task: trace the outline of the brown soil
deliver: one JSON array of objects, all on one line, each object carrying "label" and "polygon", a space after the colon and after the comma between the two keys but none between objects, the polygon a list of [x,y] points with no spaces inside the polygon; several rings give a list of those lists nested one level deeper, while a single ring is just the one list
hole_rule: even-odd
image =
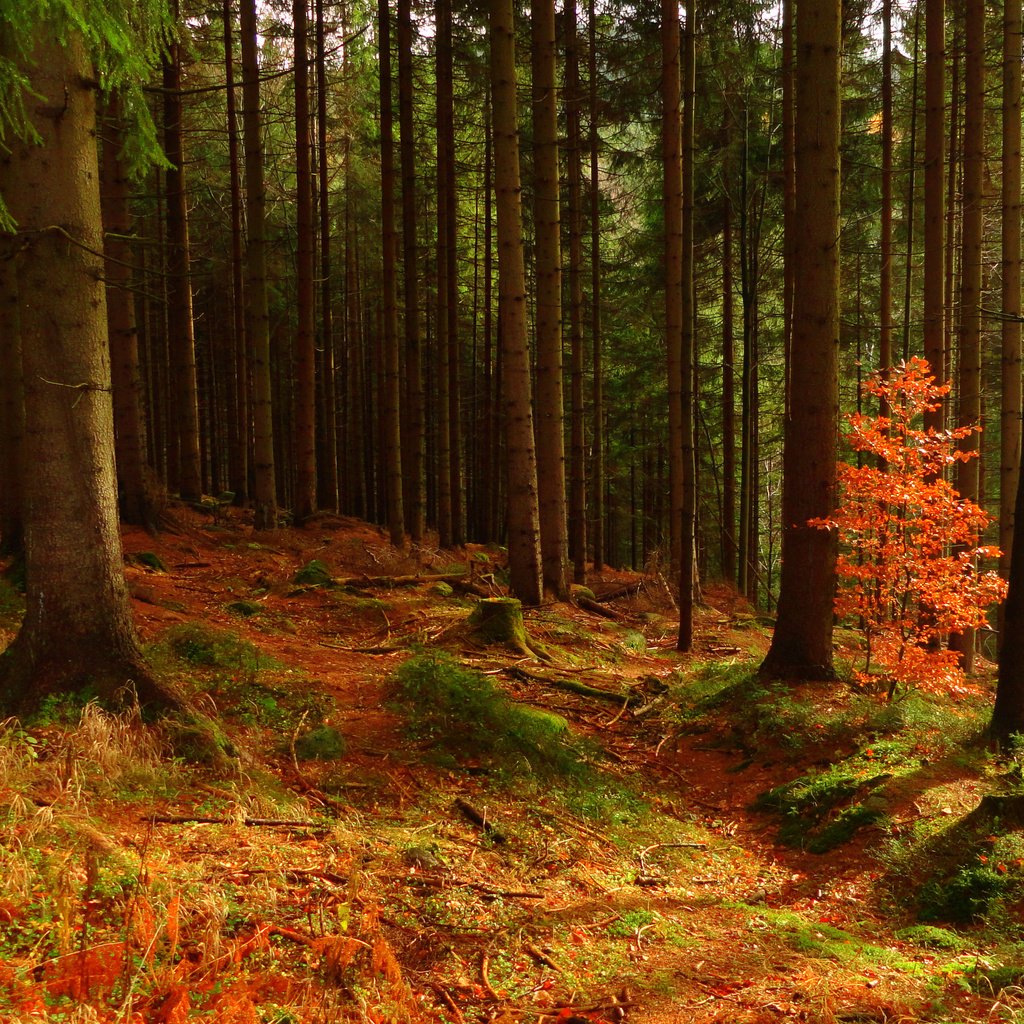
[{"label": "brown soil", "polygon": [[[934,983],[936,955],[897,941],[880,905],[879,829],[867,829],[833,852],[815,857],[776,842],[777,820],[749,809],[756,795],[800,773],[779,748],[747,764],[738,743],[722,746],[720,735],[688,733],[666,718],[544,687],[545,664],[471,645],[461,627],[469,608],[437,594],[435,585],[371,586],[366,577],[450,574],[469,567],[481,588],[500,594],[496,554],[479,550],[395,552],[381,531],[355,520],[325,516],[299,529],[256,534],[233,509],[216,520],[178,509],[174,533],[125,532],[126,569],[143,640],[156,643],[171,627],[193,622],[232,632],[256,645],[275,685],[321,701],[348,744],[343,760],[332,764],[297,760],[292,736],[250,723],[228,727],[244,754],[236,773],[196,773],[190,787],[141,807],[113,802],[91,808],[104,842],[141,854],[153,877],[188,878],[180,902],[150,899],[162,965],[140,988],[123,1020],[480,1021],[626,1020],[644,1023],[1008,1020],[1010,998],[980,1000],[958,984]],[[501,681],[514,699],[555,711],[610,753],[609,772],[645,792],[655,811],[635,837],[570,812],[538,791],[496,790],[476,768],[438,765],[423,744],[411,743],[389,701],[389,678],[415,645],[442,646]],[[530,634],[552,648],[566,676],[610,690],[627,683],[654,701],[668,675],[697,661],[760,658],[768,641],[751,610],[727,587],[706,589],[692,655],[673,652],[675,624],[667,588],[656,577],[610,605],[617,621],[563,603],[526,612]],[[11,973],[12,1019],[46,1019],[42,995],[74,993],[104,1021],[115,1019],[89,991],[68,987],[67,974],[87,970],[82,950],[71,971],[26,955],[9,967],[31,969],[29,989]],[[270,820],[247,784],[268,774],[333,824],[327,829],[240,824],[241,817]],[[816,926],[836,927],[920,966],[919,974],[863,956],[838,957],[814,945]],[[254,910],[248,918],[214,928],[202,901],[225,887]],[[314,557],[359,588],[348,592],[292,584],[296,571]],[[484,811],[508,837],[499,844],[453,807],[457,797]],[[942,799],[965,811],[978,799],[969,780],[950,780]],[[598,595],[639,580],[635,573],[606,570],[587,582]],[[139,819],[144,815],[221,817],[227,824],[154,824]],[[898,821],[913,817],[923,798],[917,790],[890,813]],[[0,897],[0,929],[27,911]],[[442,860],[412,861],[408,852],[433,843]],[[228,608],[233,601],[252,601],[260,611],[245,618]],[[168,571],[158,572],[137,559],[145,551],[159,556]],[[210,710],[226,710],[213,691]]]}]

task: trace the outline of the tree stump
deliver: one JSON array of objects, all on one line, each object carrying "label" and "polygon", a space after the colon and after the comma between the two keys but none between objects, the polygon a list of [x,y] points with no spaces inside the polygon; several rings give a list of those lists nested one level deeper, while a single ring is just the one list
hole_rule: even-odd
[{"label": "tree stump", "polygon": [[480,601],[469,618],[473,638],[484,645],[500,644],[527,657],[536,657],[546,661],[551,661],[551,655],[542,644],[529,638],[523,618],[521,601],[513,598],[488,598]]}]

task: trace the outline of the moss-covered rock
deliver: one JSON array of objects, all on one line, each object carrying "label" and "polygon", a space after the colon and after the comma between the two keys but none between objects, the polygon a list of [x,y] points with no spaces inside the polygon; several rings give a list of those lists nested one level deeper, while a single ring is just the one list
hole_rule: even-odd
[{"label": "moss-covered rock", "polygon": [[302,760],[335,761],[344,756],[346,749],[346,742],[343,734],[333,727],[325,725],[321,725],[302,734],[295,740],[295,751],[296,757]]},{"label": "moss-covered rock", "polygon": [[312,559],[297,572],[293,578],[293,582],[298,585],[311,586],[328,586],[333,583],[333,579],[326,565],[318,559]]},{"label": "moss-covered rock", "polygon": [[254,616],[260,613],[264,609],[259,603],[245,600],[240,600],[229,603],[225,609],[232,614],[241,617],[246,618]]}]

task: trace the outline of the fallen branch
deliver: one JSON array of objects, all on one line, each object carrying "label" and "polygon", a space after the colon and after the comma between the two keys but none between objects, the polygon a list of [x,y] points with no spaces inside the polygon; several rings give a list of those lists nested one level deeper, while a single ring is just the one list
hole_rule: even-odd
[{"label": "fallen branch", "polygon": [[573,597],[579,607],[589,611],[599,616],[615,621],[620,621],[624,617],[619,613],[603,606],[596,601],[581,594],[577,594]]},{"label": "fallen branch", "polygon": [[639,592],[646,582],[644,577],[634,582],[596,596],[596,601],[602,604],[616,600],[622,597],[629,596]]},{"label": "fallen branch", "polygon": [[495,829],[485,813],[482,813],[462,797],[457,797],[454,802],[454,806],[468,819],[482,829],[494,843],[506,843],[506,837]]},{"label": "fallen branch", "polygon": [[239,824],[251,827],[270,827],[283,826],[297,828],[309,828],[326,829],[331,827],[328,822],[320,821],[260,818],[252,818],[248,817],[241,819],[222,817],[212,817],[193,815],[144,815],[141,820],[153,823],[180,824],[192,823],[201,824],[222,824],[226,825]]},{"label": "fallen branch", "polygon": [[557,689],[620,705],[625,701],[628,707],[643,702],[643,696],[637,693],[624,694],[590,686],[573,680],[556,678],[537,674],[518,667],[512,667],[503,671],[509,676],[523,680],[537,681]]}]

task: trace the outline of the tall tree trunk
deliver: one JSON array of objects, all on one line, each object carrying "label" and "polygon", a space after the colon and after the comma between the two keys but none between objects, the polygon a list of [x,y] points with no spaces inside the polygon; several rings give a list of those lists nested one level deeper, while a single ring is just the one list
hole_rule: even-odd
[{"label": "tall tree trunk", "polygon": [[1001,237],[1002,262],[1001,305],[1003,315],[1001,345],[1001,400],[1000,513],[999,518],[1000,574],[1006,579],[1009,573],[1014,531],[1014,508],[1020,462],[1022,397],[1021,370],[1022,359],[1021,344],[1022,281],[1021,264],[1021,181],[1022,177],[1021,136],[1022,23],[1021,0],[1006,0],[1004,8],[1003,40],[1002,163],[1002,200]]},{"label": "tall tree trunk", "polygon": [[838,0],[801,0],[796,13],[796,49],[800,57],[796,70],[796,187],[800,210],[793,255],[801,274],[801,285],[794,297],[794,322],[790,374],[792,398],[785,425],[783,499],[782,566],[777,617],[772,643],[760,671],[772,677],[833,678],[832,633],[836,551],[835,534],[809,525],[811,518],[830,516],[836,505],[836,442],[838,426],[839,248],[839,174],[841,14]]},{"label": "tall tree trunk", "polygon": [[661,83],[662,121],[663,195],[665,233],[665,278],[664,282],[665,330],[668,375],[670,528],[671,575],[678,578],[682,559],[683,485],[682,426],[683,338],[683,180],[680,106],[681,96],[680,71],[680,33],[678,0],[661,0],[662,79]]},{"label": "tall tree trunk", "polygon": [[783,297],[784,319],[783,327],[785,379],[784,400],[788,409],[790,390],[789,368],[791,361],[794,298],[797,269],[794,257],[794,248],[796,233],[796,221],[795,116],[794,100],[795,73],[793,11],[797,0],[782,0],[782,68],[783,200]]},{"label": "tall tree trunk", "polygon": [[416,172],[413,115],[412,36],[411,0],[397,0],[397,30],[402,213],[405,369],[406,417],[403,421],[403,446],[402,463],[406,528],[414,544],[423,540],[425,518],[425,417],[418,281],[419,273],[416,228]]},{"label": "tall tree trunk", "polygon": [[[722,302],[723,306],[722,339],[722,405],[721,409],[722,457],[722,522],[720,547],[721,569],[723,578],[731,583],[737,582],[736,468],[735,421],[735,340],[734,336],[733,209],[730,188],[729,165],[727,157],[724,168],[725,179],[722,200]],[[727,141],[730,135],[728,120],[724,126],[723,140]]]},{"label": "tall tree trunk", "polygon": [[133,230],[129,201],[128,173],[123,161],[124,133],[122,100],[118,92],[112,92],[105,103],[101,173],[101,205],[103,218],[107,317],[112,377],[116,467],[120,488],[120,510],[122,521],[155,529],[159,510],[156,489],[147,464],[135,303],[132,291],[132,255],[130,238]]},{"label": "tall tree trunk", "polygon": [[170,165],[166,172],[167,261],[168,283],[168,333],[178,450],[179,490],[182,500],[199,501],[202,495],[199,419],[186,188],[181,84],[180,45],[176,40],[170,44],[163,68],[164,104],[164,149]]},{"label": "tall tree trunk", "polygon": [[448,201],[450,152],[449,143],[452,121],[451,14],[450,0],[436,0],[435,17],[437,29],[436,54],[436,98],[437,156],[436,177],[437,199],[437,302],[436,331],[438,362],[437,411],[437,519],[440,547],[449,548],[453,541],[453,492],[451,448],[451,405],[449,363],[451,357],[449,333],[450,328],[449,305],[452,295],[449,285],[450,270],[449,247],[452,241],[449,231],[449,216],[454,212]]},{"label": "tall tree trunk", "polygon": [[[331,227],[328,134],[328,118],[324,0],[315,0],[317,129],[319,239],[320,245],[320,320],[321,380],[323,423],[319,445],[319,454],[317,475],[319,502],[322,507],[335,510],[340,508],[338,442],[338,414],[336,400],[336,375],[335,338],[333,321]],[[342,22],[346,21],[342,7]],[[354,486],[354,481],[349,481],[348,486]]]},{"label": "tall tree trunk", "polygon": [[224,0],[223,11],[227,125],[229,152],[231,243],[232,342],[234,355],[232,424],[229,430],[228,480],[236,504],[243,505],[248,501],[249,484],[248,480],[250,427],[250,410],[248,344],[245,321],[244,267],[242,241],[242,203],[239,170],[239,153],[233,49],[232,0]]},{"label": "tall tree trunk", "polygon": [[880,259],[879,303],[880,307],[879,330],[879,367],[886,372],[892,365],[892,213],[893,199],[892,176],[893,139],[892,72],[892,0],[883,0],[882,105],[881,140],[881,212],[879,245]]},{"label": "tall tree trunk", "polygon": [[266,236],[266,195],[264,178],[257,35],[258,29],[255,0],[240,0],[243,83],[243,121],[247,233],[246,285],[248,318],[247,332],[250,339],[252,362],[253,472],[253,493],[256,529],[274,529],[277,524],[277,486],[275,468],[273,406],[272,400],[270,331],[267,286]]},{"label": "tall tree trunk", "polygon": [[605,484],[604,449],[604,377],[602,361],[601,276],[599,147],[597,91],[597,61],[596,0],[588,0],[588,79],[589,115],[591,252],[591,319],[593,363],[592,422],[592,464],[590,498],[591,512],[589,529],[594,572],[601,571],[604,563],[604,488]]},{"label": "tall tree trunk", "polygon": [[[981,315],[983,211],[984,193],[984,58],[985,0],[967,0],[965,9],[966,41],[963,215],[960,301],[959,368],[959,426],[979,426],[981,417]],[[980,494],[979,458],[975,457],[956,463],[956,486],[962,497],[978,502]],[[972,628],[950,636],[950,648],[959,651],[962,667],[969,673],[973,667],[975,632]],[[975,431],[960,441],[960,451],[977,454],[979,450],[978,435]]]},{"label": "tall tree trunk", "polygon": [[458,248],[458,217],[451,9],[450,0],[445,0],[447,17],[442,29],[447,56],[444,62],[444,84],[446,113],[444,137],[445,165],[444,201],[446,205],[445,228],[447,233],[446,252],[447,266],[446,281],[448,290],[447,307],[448,373],[449,473],[451,495],[452,543],[461,546],[466,540],[466,507],[463,473],[462,384],[462,348],[459,309]]},{"label": "tall tree trunk", "polygon": [[403,506],[403,465],[400,424],[400,366],[397,327],[396,263],[397,259],[397,243],[394,222],[394,152],[389,0],[378,0],[378,25],[381,144],[382,293],[383,342],[381,390],[382,394],[382,438],[384,461],[384,487],[387,520],[391,543],[399,548],[405,541],[405,518]]},{"label": "tall tree trunk", "polygon": [[694,218],[694,119],[696,56],[695,47],[695,0],[685,0],[686,18],[683,39],[682,83],[682,268],[682,348],[680,362],[681,428],[679,440],[682,460],[682,497],[680,530],[679,623],[677,649],[685,653],[692,648],[696,546],[696,470],[694,416],[695,351]]},{"label": "tall tree trunk", "polygon": [[171,688],[156,681],[144,663],[132,621],[117,520],[110,371],[101,251],[103,243],[97,164],[94,82],[96,74],[74,29],[64,32],[59,43],[56,25],[42,23],[30,53],[2,53],[29,79],[31,91],[22,97],[35,138],[28,144],[8,135],[0,164],[0,190],[21,234],[0,239],[17,276],[26,402],[25,454],[33,469],[24,475],[26,612],[19,634],[0,658],[0,703],[9,713],[31,709],[47,695],[88,687],[102,699],[128,704],[136,695],[141,705],[156,709],[182,703]]},{"label": "tall tree trunk", "polygon": [[[532,49],[532,90],[536,307],[536,443],[543,587],[559,600],[568,598],[566,573],[567,537],[565,473],[561,305],[561,266],[555,12],[554,0],[533,0],[531,7]],[[566,7],[567,21],[575,20]],[[566,89],[572,87],[567,75]]]},{"label": "tall tree trunk", "polygon": [[296,199],[296,297],[297,329],[295,339],[296,373],[294,453],[296,468],[294,506],[295,521],[302,522],[316,510],[316,372],[314,256],[314,228],[311,159],[307,0],[293,0],[295,115]]},{"label": "tall tree trunk", "polygon": [[585,433],[582,264],[582,205],[579,49],[575,0],[567,0],[564,9],[565,39],[565,96],[567,140],[568,218],[569,255],[568,276],[570,350],[571,464],[568,541],[575,582],[584,583],[586,578],[587,536],[585,456],[586,452]]},{"label": "tall tree trunk", "polygon": [[[937,379],[941,381],[944,367],[944,237],[943,148],[945,125],[945,27],[944,0],[926,0],[925,120],[924,327],[924,355]],[[934,410],[925,413],[925,426],[941,432],[944,422],[944,413],[941,405]]]},{"label": "tall tree trunk", "polygon": [[523,249],[513,7],[512,0],[489,0],[489,18],[499,281],[499,327],[502,363],[501,369],[507,472],[507,514],[510,581],[513,594],[526,605],[540,604],[542,593],[536,456],[531,401],[531,386],[527,331],[525,274]]}]

